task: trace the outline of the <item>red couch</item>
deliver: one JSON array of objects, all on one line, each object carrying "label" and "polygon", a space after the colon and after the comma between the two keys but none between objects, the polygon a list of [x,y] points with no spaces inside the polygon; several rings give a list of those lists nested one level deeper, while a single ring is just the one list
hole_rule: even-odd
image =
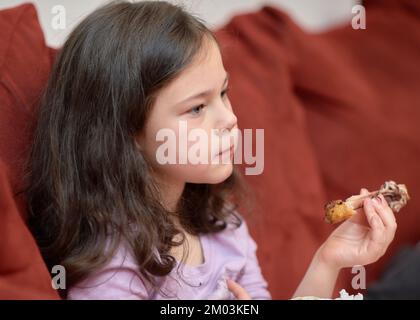
[{"label": "red couch", "polygon": [[[420,241],[420,107],[420,2],[408,0],[366,1],[367,30],[353,30],[349,24],[321,34],[308,34],[296,25],[287,15],[275,8],[267,7],[256,13],[235,17],[218,35],[224,45],[225,65],[232,75],[232,88],[230,96],[242,128],[265,128],[265,170],[261,176],[247,177],[258,197],[259,208],[254,213],[253,232],[258,243],[262,267],[274,298],[289,298],[302,276],[315,250],[333,229],[323,223],[323,205],[327,199],[339,199],[359,192],[362,186],[374,191],[386,180],[390,179],[407,184],[412,200],[398,216],[399,227],[395,240],[384,258],[367,268],[368,283],[378,278],[385,264],[401,245]],[[351,279],[354,275],[349,268],[342,271],[337,287],[351,290]]]},{"label": "red couch", "polygon": [[31,128],[34,122],[34,115],[42,88],[46,81],[52,64],[51,51],[45,44],[43,35],[35,9],[32,5],[23,5],[15,8],[0,11],[0,222],[0,299],[51,299],[58,298],[57,292],[52,289],[50,276],[33,239],[24,222],[25,212],[25,199],[20,195],[16,195],[22,188],[22,170],[29,143]]},{"label": "red couch", "polygon": [[[359,191],[360,187],[375,189],[388,178],[407,184],[412,200],[398,217],[399,227],[394,243],[384,258],[367,269],[368,282],[377,279],[387,260],[402,244],[414,243],[420,240],[420,169],[420,130],[419,126],[420,74],[420,3],[408,0],[371,1],[366,2],[367,14],[367,30],[353,30],[349,24],[321,34],[308,34],[301,29],[284,13],[274,7],[265,7],[259,12],[237,16],[216,34],[222,45],[226,68],[231,73],[231,100],[242,128],[263,128],[265,132],[265,168],[262,175],[245,177],[256,195],[256,206],[249,220],[251,231],[259,245],[259,258],[274,298],[289,298],[300,281],[314,252],[333,228],[323,223],[323,204],[329,199],[342,198]],[[23,161],[26,155],[39,96],[51,68],[54,53],[46,46],[33,5],[23,5],[12,9],[0,11],[0,160],[0,219],[7,222],[0,225],[0,298],[58,298],[49,282],[49,275],[33,240],[19,215],[25,216],[25,198],[11,195],[21,188]],[[342,271],[337,287],[350,289],[351,270]]]}]

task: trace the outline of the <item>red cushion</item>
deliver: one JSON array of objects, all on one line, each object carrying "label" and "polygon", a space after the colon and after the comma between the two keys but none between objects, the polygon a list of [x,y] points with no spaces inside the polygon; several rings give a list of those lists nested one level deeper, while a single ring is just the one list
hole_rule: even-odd
[{"label": "red cushion", "polygon": [[263,174],[255,176],[245,176],[256,195],[257,205],[249,222],[251,230],[259,246],[258,255],[273,298],[290,298],[296,288],[325,233],[327,227],[322,221],[322,208],[326,199],[319,171],[318,165],[306,127],[304,108],[293,92],[292,68],[296,61],[285,45],[291,42],[301,32],[285,14],[271,7],[266,7],[261,11],[236,17],[224,28],[217,33],[223,51],[225,67],[230,74],[230,96],[233,108],[238,117],[239,127],[243,129],[254,128],[263,128],[265,135],[265,166]]},{"label": "red cushion", "polygon": [[22,188],[22,171],[29,144],[30,134],[34,119],[33,113],[36,109],[40,94],[51,68],[50,50],[45,44],[42,31],[33,5],[25,4],[14,8],[0,11],[0,163],[0,233],[1,237],[0,246],[0,299],[33,299],[58,298],[56,291],[52,289],[48,272],[36,245],[19,214],[24,215],[24,198],[12,196]]},{"label": "red cushion", "polygon": [[[376,279],[391,255],[402,245],[420,241],[420,181],[419,177],[420,141],[419,112],[420,90],[420,3],[408,0],[400,1],[389,0],[384,3],[368,0],[367,11],[367,29],[362,31],[353,30],[349,25],[321,35],[302,36],[299,42],[298,58],[299,63],[294,72],[296,92],[305,107],[309,133],[316,153],[328,198],[335,199],[357,192],[362,185],[374,191],[385,181],[391,179],[407,185],[411,198],[409,204],[397,216],[399,226],[395,239],[384,258],[367,268],[367,276],[368,282]],[[343,272],[343,276],[352,277],[351,272]]]},{"label": "red cushion", "polygon": [[[11,181],[13,194],[20,191],[22,186],[22,171],[28,150],[31,128],[34,122],[33,113],[39,101],[42,89],[46,81],[52,65],[50,50],[45,43],[43,33],[38,20],[36,11],[33,5],[25,4],[20,6],[0,11],[0,157],[4,162]],[[20,212],[24,213],[23,202],[19,201]]]},{"label": "red cushion", "polygon": [[42,259],[37,246],[18,211],[12,195],[9,179],[7,178],[4,164],[0,160],[0,233],[1,237],[0,246],[0,299],[57,299],[59,294],[52,288],[50,275]]},{"label": "red cushion", "polygon": [[[301,279],[315,250],[333,229],[323,223],[323,205],[327,199],[340,199],[359,192],[360,187],[376,189],[388,178],[407,185],[412,198],[409,204],[398,216],[399,229],[391,248],[383,259],[367,268],[368,282],[377,279],[383,266],[398,246],[419,241],[420,180],[418,176],[420,153],[420,111],[418,107],[420,80],[420,5],[410,1],[370,1],[367,6],[367,30],[353,30],[350,25],[317,35],[307,34],[277,8],[265,7],[259,12],[236,17],[217,34],[225,52],[225,67],[231,74],[231,101],[242,128],[265,128],[265,174],[247,178],[257,194],[260,205],[254,212],[256,223],[250,225],[259,245],[260,262],[274,298],[289,298]],[[346,269],[341,274],[337,287],[350,290],[352,273]]]}]

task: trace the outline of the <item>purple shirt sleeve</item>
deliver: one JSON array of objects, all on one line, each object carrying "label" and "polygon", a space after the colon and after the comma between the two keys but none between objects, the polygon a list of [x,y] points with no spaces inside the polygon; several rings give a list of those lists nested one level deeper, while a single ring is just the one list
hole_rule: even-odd
[{"label": "purple shirt sleeve", "polygon": [[261,271],[258,261],[256,253],[257,249],[257,245],[250,235],[245,221],[243,221],[243,238],[247,243],[247,262],[244,268],[241,276],[239,277],[238,282],[249,294],[255,300],[259,299],[266,300],[271,299],[271,296],[267,288],[267,283],[263,277]]},{"label": "purple shirt sleeve", "polygon": [[108,264],[99,271],[95,272],[85,280],[79,283],[68,291],[68,295],[67,299],[76,300],[136,300],[149,299],[149,295],[139,273],[137,265],[125,246],[120,246],[116,253]]}]

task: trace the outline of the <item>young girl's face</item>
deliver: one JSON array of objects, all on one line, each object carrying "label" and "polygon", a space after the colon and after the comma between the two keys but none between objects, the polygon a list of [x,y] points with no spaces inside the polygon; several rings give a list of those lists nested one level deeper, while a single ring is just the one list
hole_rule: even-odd
[{"label": "young girl's face", "polygon": [[[236,135],[231,134],[237,130],[237,120],[227,95],[228,83],[228,75],[224,67],[219,49],[215,41],[205,38],[202,48],[190,65],[165,87],[159,91],[146,123],[144,130],[139,137],[138,143],[142,152],[153,166],[155,172],[168,181],[196,183],[220,183],[230,176],[233,170],[232,147],[237,144]],[[157,160],[157,153],[164,143],[168,146],[168,141],[170,146],[176,153],[176,163],[163,164]],[[157,141],[158,132],[168,132],[168,128],[176,138],[176,142],[170,142],[169,138],[164,141]],[[207,161],[191,163],[190,159],[191,154],[199,155],[202,160],[204,155]],[[207,137],[200,135],[195,137],[190,133],[198,131],[205,133]],[[189,132],[187,137],[181,132]],[[183,164],[181,158],[186,160]],[[205,148],[206,152],[202,152]]]}]

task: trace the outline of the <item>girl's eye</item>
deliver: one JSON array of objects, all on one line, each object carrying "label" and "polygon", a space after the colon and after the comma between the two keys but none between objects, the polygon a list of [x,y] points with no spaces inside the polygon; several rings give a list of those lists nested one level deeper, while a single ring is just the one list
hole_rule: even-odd
[{"label": "girl's eye", "polygon": [[226,96],[228,94],[229,90],[229,88],[226,88],[226,89],[222,91],[221,96],[222,98]]},{"label": "girl's eye", "polygon": [[195,116],[200,115],[200,114],[205,106],[203,104],[198,106],[197,106],[190,109],[189,112],[191,115]]}]

